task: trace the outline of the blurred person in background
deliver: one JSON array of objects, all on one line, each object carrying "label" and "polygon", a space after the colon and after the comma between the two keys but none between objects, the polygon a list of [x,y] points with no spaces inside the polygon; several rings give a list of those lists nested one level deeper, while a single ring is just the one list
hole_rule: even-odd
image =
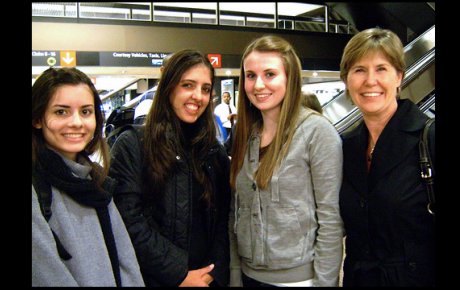
[{"label": "blurred person in background", "polygon": [[231,103],[231,96],[229,92],[224,92],[222,95],[222,100],[221,104],[217,105],[214,110],[215,115],[219,117],[221,122],[226,130],[227,136],[229,136],[231,129],[234,125],[236,121],[237,111],[236,107]]}]

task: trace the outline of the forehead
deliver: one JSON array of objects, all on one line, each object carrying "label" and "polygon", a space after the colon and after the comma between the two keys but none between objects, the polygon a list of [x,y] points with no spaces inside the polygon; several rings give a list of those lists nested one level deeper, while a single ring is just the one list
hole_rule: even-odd
[{"label": "forehead", "polygon": [[279,52],[267,52],[253,51],[247,55],[244,61],[244,68],[247,70],[258,69],[277,68],[284,67],[282,56]]},{"label": "forehead", "polygon": [[56,104],[77,103],[94,104],[94,99],[92,90],[85,84],[76,84],[78,85],[70,84],[66,84],[60,86],[56,88],[50,99],[49,104]]},{"label": "forehead", "polygon": [[182,74],[181,80],[192,80],[199,81],[197,80],[204,82],[211,83],[211,72],[209,68],[206,65],[202,64],[198,64],[191,67]]},{"label": "forehead", "polygon": [[362,56],[358,59],[357,59],[353,65],[354,66],[365,64],[391,64],[389,59],[382,51],[378,50],[373,50],[375,51],[370,51]]}]

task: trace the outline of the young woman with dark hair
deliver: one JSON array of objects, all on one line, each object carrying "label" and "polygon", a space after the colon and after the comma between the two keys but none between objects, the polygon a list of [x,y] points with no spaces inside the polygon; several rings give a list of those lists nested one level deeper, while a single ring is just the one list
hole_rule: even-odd
[{"label": "young woman with dark hair", "polygon": [[229,160],[223,147],[217,140],[215,123],[210,101],[214,80],[214,70],[206,56],[196,50],[182,50],[173,54],[165,66],[150,110],[144,127],[122,133],[111,149],[112,163],[110,175],[119,181],[116,191],[115,200],[125,221],[135,247],[145,282],[147,286],[228,286],[229,268],[228,217],[230,196],[229,177]]}]

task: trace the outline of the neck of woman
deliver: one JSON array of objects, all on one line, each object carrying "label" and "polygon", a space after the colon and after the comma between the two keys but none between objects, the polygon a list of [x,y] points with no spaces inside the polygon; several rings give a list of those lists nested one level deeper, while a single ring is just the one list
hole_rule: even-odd
[{"label": "neck of woman", "polygon": [[183,144],[187,147],[190,146],[191,142],[197,135],[200,129],[200,127],[198,124],[198,119],[196,122],[192,123],[186,123],[182,121],[180,121],[180,124],[185,144]]}]

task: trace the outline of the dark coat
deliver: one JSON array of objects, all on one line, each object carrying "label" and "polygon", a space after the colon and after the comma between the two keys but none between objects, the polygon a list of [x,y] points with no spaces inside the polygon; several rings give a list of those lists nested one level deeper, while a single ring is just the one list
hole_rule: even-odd
[{"label": "dark coat", "polygon": [[[426,188],[420,176],[418,143],[421,131],[427,118],[410,100],[399,100],[396,112],[382,132],[375,147],[369,175],[367,171],[366,153],[368,141],[368,130],[363,122],[343,138],[344,169],[343,182],[340,194],[340,208],[346,232],[346,257],[344,267],[344,286],[433,286],[435,271],[435,244],[434,217],[427,212],[428,198]],[[434,127],[432,125],[430,135],[434,136]]]},{"label": "dark coat", "polygon": [[[187,275],[188,267],[188,251],[190,243],[191,213],[191,199],[193,187],[191,170],[186,158],[178,158],[175,172],[169,179],[161,196],[147,199],[148,194],[142,193],[142,160],[139,141],[134,130],[128,130],[119,136],[111,151],[112,161],[109,175],[118,180],[118,185],[114,194],[114,200],[123,218],[134,245],[146,286],[178,286]],[[207,211],[208,239],[211,243],[209,250],[209,263],[214,263],[215,267],[211,273],[218,285],[227,287],[229,278],[229,257],[228,220],[230,196],[229,173],[229,160],[223,147],[216,142],[216,146],[209,152],[203,167],[207,175],[211,177],[213,189],[213,206]]]}]

